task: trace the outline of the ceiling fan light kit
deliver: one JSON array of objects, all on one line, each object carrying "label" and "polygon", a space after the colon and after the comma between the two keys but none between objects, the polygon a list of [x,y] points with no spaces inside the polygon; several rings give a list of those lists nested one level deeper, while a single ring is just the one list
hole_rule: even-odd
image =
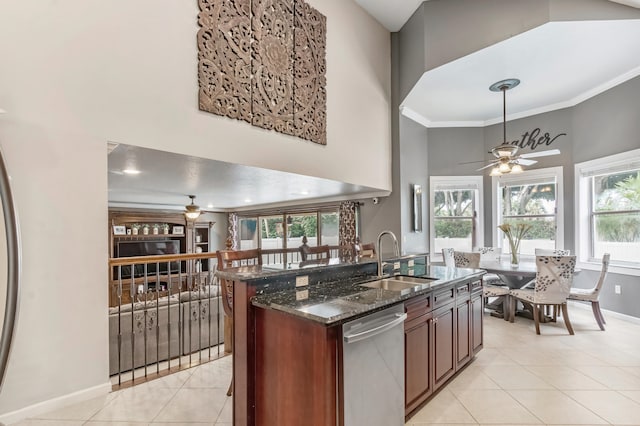
[{"label": "ceiling fan light kit", "polygon": [[184,213],[186,218],[190,220],[194,220],[198,218],[199,217],[201,212],[199,206],[194,204],[195,196],[196,195],[188,195],[191,200],[191,204],[186,205],[185,207],[185,211]]}]

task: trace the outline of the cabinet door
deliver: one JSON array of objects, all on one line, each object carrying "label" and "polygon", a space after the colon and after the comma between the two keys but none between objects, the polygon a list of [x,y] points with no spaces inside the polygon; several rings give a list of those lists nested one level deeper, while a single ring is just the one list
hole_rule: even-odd
[{"label": "cabinet door", "polygon": [[471,326],[471,301],[467,299],[460,304],[456,306],[456,321],[457,339],[456,354],[457,370],[466,364],[470,360],[472,355],[470,330]]},{"label": "cabinet door", "polygon": [[483,346],[483,319],[484,301],[481,293],[473,296],[471,300],[471,331],[472,351],[474,356]]},{"label": "cabinet door", "polygon": [[455,340],[455,305],[451,304],[435,311],[433,314],[433,346],[434,350],[433,359],[433,373],[434,381],[433,390],[437,389],[445,383],[455,372],[455,366],[456,366],[454,354]]},{"label": "cabinet door", "polygon": [[430,345],[431,335],[431,315],[423,315],[405,325],[405,415],[408,414],[432,393],[430,369],[431,361]]}]

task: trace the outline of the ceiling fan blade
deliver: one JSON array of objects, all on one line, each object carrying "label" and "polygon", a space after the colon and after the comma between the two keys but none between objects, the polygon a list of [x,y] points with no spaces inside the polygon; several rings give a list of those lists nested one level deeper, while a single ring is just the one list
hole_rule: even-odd
[{"label": "ceiling fan blade", "polygon": [[471,164],[478,163],[483,163],[487,161],[492,161],[490,160],[475,160],[477,161],[461,162],[457,164],[460,165]]},{"label": "ceiling fan blade", "polygon": [[538,162],[537,160],[531,160],[519,158],[515,162],[521,165],[525,166],[529,166],[534,164]]},{"label": "ceiling fan blade", "polygon": [[541,157],[546,156],[557,155],[561,153],[560,150],[556,149],[551,149],[553,150],[548,150],[544,151],[527,153],[519,155],[520,158],[528,158]]},{"label": "ceiling fan blade", "polygon": [[492,163],[487,165],[481,168],[476,170],[476,171],[480,171],[486,169],[490,167],[492,167],[498,164],[498,162],[494,162]]}]

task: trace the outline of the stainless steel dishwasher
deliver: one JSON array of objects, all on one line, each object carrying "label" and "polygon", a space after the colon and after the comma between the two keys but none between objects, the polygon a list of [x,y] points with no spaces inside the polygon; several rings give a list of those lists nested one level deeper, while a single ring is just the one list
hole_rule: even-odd
[{"label": "stainless steel dishwasher", "polygon": [[406,318],[403,304],[395,306],[347,323],[343,324],[343,373],[344,395],[344,426],[404,426],[404,322]]}]

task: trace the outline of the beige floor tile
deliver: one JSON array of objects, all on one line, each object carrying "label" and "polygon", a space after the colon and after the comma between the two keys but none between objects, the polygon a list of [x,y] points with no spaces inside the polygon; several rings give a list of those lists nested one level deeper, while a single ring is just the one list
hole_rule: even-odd
[{"label": "beige floor tile", "polygon": [[224,365],[213,362],[198,367],[184,384],[184,388],[218,388],[227,390],[231,381],[231,368],[229,364]]},{"label": "beige floor tile", "polygon": [[638,403],[640,403],[640,391],[617,391],[621,394],[624,395],[630,399]]},{"label": "beige floor tile", "polygon": [[140,426],[147,425],[150,423],[146,422],[112,422],[104,421],[106,422],[100,421],[90,421],[83,424],[90,426]]},{"label": "beige floor tile", "polygon": [[82,421],[58,420],[37,419],[29,419],[14,423],[13,422],[12,426],[82,426],[86,422]]},{"label": "beige floor tile", "polygon": [[609,422],[615,424],[640,425],[640,404],[615,391],[568,391],[565,393],[578,402]]},{"label": "beige floor tile", "polygon": [[490,378],[482,369],[476,368],[467,368],[457,375],[447,386],[449,390],[464,389],[499,389],[498,384]]},{"label": "beige floor tile", "polygon": [[173,388],[178,389],[184,386],[185,382],[190,378],[194,371],[194,369],[189,369],[177,372],[158,379],[152,380],[139,386],[143,386],[151,388]]},{"label": "beige floor tile", "polygon": [[499,385],[503,389],[553,389],[553,386],[531,372],[524,367],[515,365],[517,366],[492,366],[484,367],[485,374]]},{"label": "beige floor tile", "polygon": [[629,374],[620,368],[613,366],[575,366],[574,368],[582,373],[603,384],[609,388],[615,390],[640,390],[640,379],[636,376]]},{"label": "beige floor tile", "polygon": [[146,388],[134,387],[118,392],[121,394],[108,404],[90,419],[92,420],[101,421],[140,422],[151,422],[178,391],[176,389],[160,388]]},{"label": "beige floor tile", "polygon": [[562,392],[557,390],[513,390],[508,392],[511,395],[545,424],[607,424],[607,422]]},{"label": "beige floor tile", "polygon": [[560,390],[569,389],[575,389],[588,390],[592,389],[597,390],[608,389],[604,385],[600,383],[572,368],[567,366],[528,366],[527,369],[540,378]]},{"label": "beige floor tile", "polygon": [[477,425],[477,423],[425,423],[414,423],[410,422],[405,424],[407,426],[420,426],[427,425],[446,426],[464,426]]},{"label": "beige floor tile", "polygon": [[233,398],[227,398],[227,400],[224,405],[219,415],[216,420],[216,423],[232,423]]},{"label": "beige floor tile", "polygon": [[413,417],[410,420],[410,424],[444,424],[451,423],[476,424],[476,421],[455,396],[447,389],[443,389],[423,408]]},{"label": "beige floor tile", "polygon": [[469,391],[456,392],[456,396],[462,404],[476,420],[480,423],[523,424],[540,424],[540,421],[514,399],[505,390],[467,390]]},{"label": "beige floor tile", "polygon": [[178,391],[153,420],[157,422],[215,422],[228,398],[226,395],[226,390],[205,388],[195,389],[183,388]]},{"label": "beige floor tile", "polygon": [[473,364],[477,366],[502,365],[517,365],[515,361],[503,354],[502,354],[500,350],[493,348],[485,348],[479,352],[474,361]]},{"label": "beige floor tile", "polygon": [[[152,422],[148,425],[155,426],[176,426],[179,424],[186,424],[182,422]],[[189,422],[185,425],[192,426],[213,426],[217,425],[217,423],[205,422]]]},{"label": "beige floor tile", "polygon": [[74,404],[58,410],[33,417],[35,419],[64,420],[73,420],[84,421],[88,420],[118,396],[118,393],[111,393],[88,400],[80,403]]}]

